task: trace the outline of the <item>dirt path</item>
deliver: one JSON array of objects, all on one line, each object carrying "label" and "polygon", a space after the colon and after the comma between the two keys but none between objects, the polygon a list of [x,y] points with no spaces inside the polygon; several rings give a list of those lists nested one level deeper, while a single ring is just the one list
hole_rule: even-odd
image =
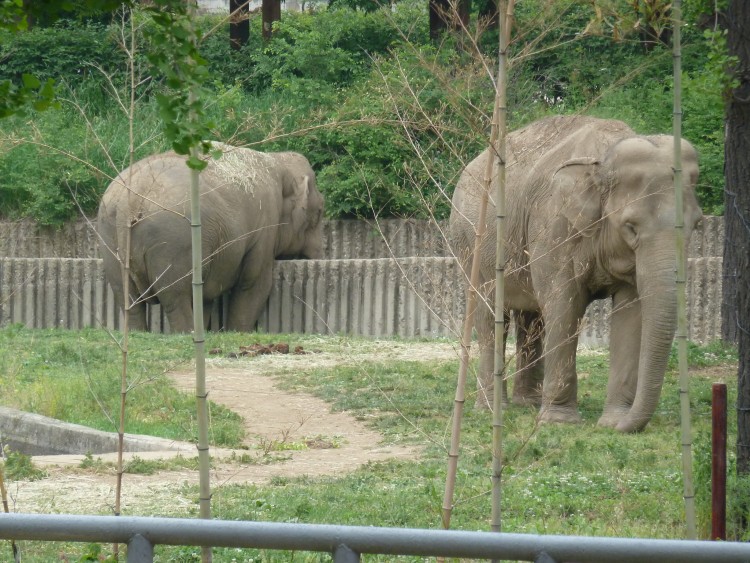
[{"label": "dirt path", "polygon": [[[274,478],[284,477],[336,475],[352,471],[368,462],[399,458],[411,459],[420,454],[416,448],[383,444],[383,437],[347,412],[332,413],[328,403],[308,394],[280,390],[278,380],[288,373],[338,365],[362,365],[385,358],[390,359],[427,360],[456,358],[456,351],[452,345],[444,343],[401,343],[389,341],[374,341],[361,348],[350,348],[328,351],[314,351],[301,355],[268,355],[228,359],[224,355],[210,358],[207,367],[207,386],[212,401],[224,405],[243,417],[246,429],[246,450],[213,452],[218,457],[212,475],[212,488],[216,502],[221,502],[221,487],[228,484],[265,483]],[[37,458],[35,462],[47,465],[48,477],[38,481],[11,483],[9,492],[14,511],[49,513],[110,513],[114,497],[115,479],[113,470],[95,472],[79,469],[81,456],[54,456],[54,458]],[[198,471],[163,471],[154,475],[126,474],[123,481],[123,513],[174,516],[194,514],[197,509],[193,495],[184,495],[185,486],[198,484]],[[187,370],[170,374],[177,387],[192,393],[195,374]],[[242,454],[257,460],[253,463],[242,462]],[[194,457],[196,451],[192,447],[183,456]],[[154,457],[160,454],[136,454],[143,458]],[[100,456],[107,461],[114,456]]]}]

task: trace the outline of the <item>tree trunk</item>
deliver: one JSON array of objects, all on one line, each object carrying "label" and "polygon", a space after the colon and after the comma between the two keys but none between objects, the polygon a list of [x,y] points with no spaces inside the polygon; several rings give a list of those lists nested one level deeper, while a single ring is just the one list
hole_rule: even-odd
[{"label": "tree trunk", "polygon": [[230,45],[233,50],[238,50],[248,43],[249,37],[249,19],[248,0],[230,0],[229,4],[230,12]]},{"label": "tree trunk", "polygon": [[750,473],[750,3],[745,0],[731,0],[728,12],[728,44],[730,53],[739,59],[735,74],[740,84],[731,93],[727,109],[725,148],[725,219],[724,282],[725,328],[731,328],[736,336],[739,352],[738,391],[737,411],[738,421],[737,452],[737,473]]},{"label": "tree trunk", "polygon": [[437,40],[444,31],[449,28],[455,30],[461,28],[461,25],[468,26],[470,21],[471,0],[429,0],[429,21],[430,39]]},{"label": "tree trunk", "polygon": [[447,15],[450,10],[450,5],[448,0],[429,0],[429,28],[430,38],[436,41],[447,27]]},{"label": "tree trunk", "polygon": [[479,21],[483,21],[488,29],[498,29],[499,22],[498,15],[497,0],[484,0],[484,3],[480,4],[478,11]]},{"label": "tree trunk", "polygon": [[262,32],[264,40],[269,40],[272,35],[272,24],[276,21],[280,21],[281,17],[281,0],[262,0],[261,13],[262,11]]}]

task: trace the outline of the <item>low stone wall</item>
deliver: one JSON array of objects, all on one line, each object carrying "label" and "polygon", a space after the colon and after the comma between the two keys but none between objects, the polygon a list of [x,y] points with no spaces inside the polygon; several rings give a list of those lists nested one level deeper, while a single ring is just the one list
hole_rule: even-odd
[{"label": "low stone wall", "polygon": [[[370,222],[350,220],[326,221],[324,232],[324,253],[328,260],[276,262],[272,294],[259,322],[260,329],[273,332],[345,333],[372,336],[457,336],[464,305],[464,280],[446,241],[447,222],[392,219]],[[57,327],[74,329],[91,326],[120,327],[120,318],[97,257],[97,240],[93,228],[83,220],[57,229],[45,228],[28,221],[14,223],[0,224],[0,263],[0,326],[18,322],[30,327]],[[691,340],[708,341],[720,338],[721,258],[723,251],[723,218],[706,216],[691,240],[687,294]],[[608,342],[610,306],[607,299],[591,304],[582,328],[581,343],[599,345]],[[151,330],[169,330],[158,306],[149,308]],[[214,305],[211,326],[221,326],[221,303]]]},{"label": "low stone wall", "polygon": [[[324,225],[324,258],[329,259],[361,259],[422,256],[451,256],[447,240],[447,221],[434,222],[423,220],[399,219],[387,219],[378,221],[340,220],[326,221]],[[97,235],[91,226],[83,221],[67,224],[57,229],[42,227],[28,221],[15,222],[0,222],[0,257],[51,258],[98,258]],[[722,217],[705,216],[702,224],[690,240],[689,257],[719,257],[723,255],[723,242],[724,230]]]},{"label": "low stone wall", "polygon": [[[288,332],[413,337],[444,336],[457,337],[464,309],[465,279],[455,259],[441,257],[421,258],[413,257],[394,259],[295,261],[280,261],[275,264],[272,293],[259,322],[259,329],[269,332]],[[119,312],[115,310],[112,292],[105,282],[101,259],[48,259],[0,258],[0,326],[17,323],[36,328],[77,328],[102,326],[115,329],[121,325]],[[705,342],[720,338],[721,257],[690,259],[687,288],[689,333],[690,340]],[[581,343],[594,346],[608,342],[610,308],[608,299],[591,304],[582,327]],[[168,331],[156,305],[150,308],[151,329],[157,331]],[[220,323],[220,304],[212,312],[212,327]]]},{"label": "low stone wall", "polygon": [[[13,451],[29,455],[92,454],[103,454],[117,451],[119,438],[117,433],[100,431],[83,426],[64,422],[36,414],[0,406],[0,435],[3,439],[3,444],[8,446]],[[195,445],[156,437],[141,435],[125,434],[123,441],[123,452],[153,452],[178,451],[186,455],[195,454]]]}]

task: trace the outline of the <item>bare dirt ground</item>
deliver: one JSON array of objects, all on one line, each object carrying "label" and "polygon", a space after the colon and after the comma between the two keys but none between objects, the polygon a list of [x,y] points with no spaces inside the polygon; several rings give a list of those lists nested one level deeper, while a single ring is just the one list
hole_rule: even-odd
[{"label": "bare dirt ground", "polygon": [[[373,341],[365,346],[324,351],[307,349],[305,354],[277,354],[227,359],[226,354],[211,357],[207,366],[207,386],[211,400],[229,408],[243,417],[247,435],[245,449],[234,452],[212,450],[215,459],[211,482],[214,502],[221,502],[221,488],[233,484],[261,484],[280,477],[339,475],[356,469],[365,463],[397,458],[412,459],[420,454],[417,448],[384,444],[383,437],[347,412],[333,413],[327,403],[306,393],[283,391],[278,387],[285,373],[345,364],[366,366],[370,362],[404,359],[415,361],[455,358],[457,353],[453,345],[445,343],[408,343]],[[39,513],[111,513],[114,501],[115,477],[113,468],[97,471],[80,469],[81,456],[53,456],[35,459],[35,463],[45,466],[48,476],[42,480],[8,483],[11,511]],[[123,479],[122,514],[177,516],[193,514],[198,510],[194,494],[186,495],[186,485],[198,485],[198,471],[186,470],[163,471],[153,475],[126,474]],[[194,386],[194,373],[186,370],[170,374],[178,388],[192,393]],[[171,455],[175,453],[142,453],[137,455],[143,459]],[[187,446],[180,455],[193,458],[197,455],[194,446]],[[114,460],[114,456],[97,456],[106,461]],[[242,459],[243,454],[253,459],[252,463]]]}]

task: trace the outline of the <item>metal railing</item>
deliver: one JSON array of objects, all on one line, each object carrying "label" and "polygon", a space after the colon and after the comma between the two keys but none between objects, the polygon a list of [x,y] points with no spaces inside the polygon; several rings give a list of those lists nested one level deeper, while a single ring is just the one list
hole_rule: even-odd
[{"label": "metal railing", "polygon": [[331,554],[335,563],[359,563],[361,554],[401,555],[532,561],[540,563],[585,562],[672,563],[730,563],[750,561],[750,543],[565,536],[550,536],[500,533],[322,525],[165,518],[26,514],[0,514],[0,539],[116,543],[128,544],[127,563],[148,563],[153,561],[154,545],[204,546],[323,552]]}]

